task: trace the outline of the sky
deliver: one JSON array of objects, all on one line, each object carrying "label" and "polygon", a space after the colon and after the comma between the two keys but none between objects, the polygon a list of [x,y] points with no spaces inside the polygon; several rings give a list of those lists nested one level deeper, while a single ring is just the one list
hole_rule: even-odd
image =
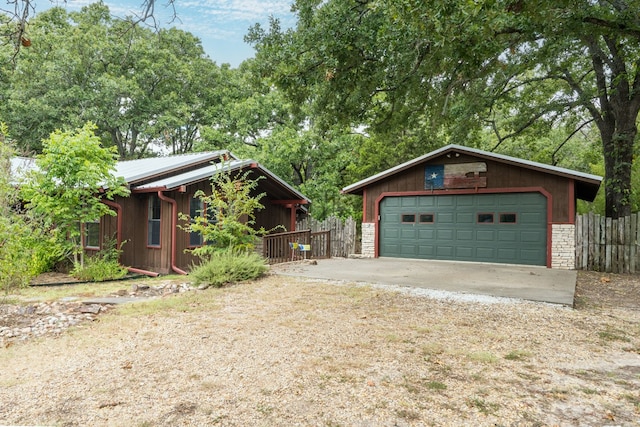
[{"label": "sky", "polygon": [[[175,0],[177,19],[170,23],[173,11],[167,4],[167,0],[157,0],[155,15],[159,26],[168,28],[173,26],[193,34],[199,38],[207,55],[218,64],[228,63],[234,68],[247,58],[255,56],[253,48],[242,40],[250,27],[257,23],[267,26],[269,15],[281,19],[283,29],[295,25],[295,16],[290,12],[292,0]],[[113,15],[121,17],[141,14],[143,0],[103,0]],[[71,11],[79,10],[84,6],[93,2],[92,0],[67,0],[65,4],[60,0],[59,4]],[[40,0],[47,4],[48,0]]]}]

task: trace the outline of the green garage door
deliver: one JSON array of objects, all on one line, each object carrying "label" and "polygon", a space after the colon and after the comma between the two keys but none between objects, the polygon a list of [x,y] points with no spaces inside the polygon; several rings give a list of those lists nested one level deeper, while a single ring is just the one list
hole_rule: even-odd
[{"label": "green garage door", "polygon": [[380,203],[380,221],[379,256],[394,257],[540,265],[546,265],[547,229],[547,200],[541,193],[504,193],[490,194],[386,197]]}]

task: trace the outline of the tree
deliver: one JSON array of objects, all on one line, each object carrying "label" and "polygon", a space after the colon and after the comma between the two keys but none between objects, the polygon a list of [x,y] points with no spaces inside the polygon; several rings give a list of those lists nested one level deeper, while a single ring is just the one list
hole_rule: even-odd
[{"label": "tree", "polygon": [[579,0],[527,2],[519,0],[463,2],[408,0],[358,0],[340,1],[299,0],[293,3],[299,19],[296,29],[283,31],[275,20],[267,31],[256,25],[247,37],[257,48],[263,75],[271,75],[294,102],[313,98],[315,115],[352,124],[364,124],[375,130],[389,124],[414,128],[426,128],[449,139],[474,145],[483,129],[494,129],[494,148],[519,135],[551,128],[565,129],[568,138],[577,130],[592,123],[599,131],[605,167],[606,214],[615,218],[630,213],[631,173],[640,107],[640,2],[636,0]]},{"label": "tree", "polygon": [[55,7],[37,15],[30,23],[30,36],[35,48],[22,51],[16,59],[13,70],[8,72],[4,102],[0,104],[0,113],[10,126],[16,139],[25,150],[40,152],[40,142],[56,129],[75,129],[90,121],[97,125],[96,134],[117,148],[120,159],[147,156],[152,151],[162,149],[165,142],[176,153],[191,149],[203,123],[211,95],[220,88],[217,65],[207,58],[199,40],[191,34],[175,29],[164,29],[157,32],[136,26],[132,19],[120,20],[112,18],[108,7],[101,3],[94,3],[77,12],[68,13],[63,8]]},{"label": "tree", "polygon": [[98,221],[103,215],[116,215],[102,200],[112,200],[116,195],[125,196],[130,193],[122,179],[113,175],[117,157],[115,148],[103,148],[98,137],[94,134],[95,125],[89,123],[74,132],[55,131],[48,140],[43,141],[43,153],[36,158],[37,169],[33,171],[23,190],[23,196],[27,202],[27,208],[39,215],[47,218],[47,226],[56,228],[68,239],[75,263],[84,266],[83,237],[82,233],[84,224]]},{"label": "tree", "polygon": [[[22,47],[31,47],[31,42],[30,35],[27,29],[30,18],[35,12],[37,2],[34,0],[7,0],[7,8],[1,9],[2,15],[11,25],[11,30],[3,33],[3,38],[0,42],[1,45],[10,45],[17,54]],[[157,27],[154,14],[156,4],[156,0],[143,0],[140,4],[140,12],[135,14],[134,24],[153,22],[153,27]],[[173,9],[173,18],[177,18],[174,4],[174,0],[168,0],[164,5]]]},{"label": "tree", "polygon": [[37,218],[32,216],[22,208],[19,187],[20,180],[26,171],[22,169],[18,163],[12,168],[12,162],[15,158],[15,150],[12,141],[8,138],[6,125],[0,123],[0,289],[6,293],[15,288],[22,287],[28,285],[32,277],[47,270],[61,255],[55,237],[44,232],[41,221]]},{"label": "tree", "polygon": [[250,251],[254,248],[256,237],[267,232],[263,229],[257,230],[253,228],[255,224],[255,211],[265,207],[259,201],[264,197],[265,193],[256,193],[259,180],[249,178],[251,170],[243,173],[221,170],[211,177],[211,185],[212,191],[210,195],[200,190],[193,196],[201,201],[202,207],[200,214],[192,218],[185,214],[180,213],[180,219],[189,222],[182,228],[189,233],[198,233],[202,235],[203,245],[192,250],[193,254],[206,260],[216,253],[230,251]]}]

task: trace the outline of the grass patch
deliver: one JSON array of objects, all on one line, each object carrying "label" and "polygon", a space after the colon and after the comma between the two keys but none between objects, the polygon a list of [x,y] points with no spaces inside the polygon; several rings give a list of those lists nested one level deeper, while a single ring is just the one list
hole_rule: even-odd
[{"label": "grass patch", "polygon": [[498,359],[496,356],[489,352],[473,352],[475,353],[471,353],[467,356],[470,360],[482,363],[486,363],[489,364],[494,363],[498,361]]},{"label": "grass patch", "polygon": [[531,356],[531,353],[527,351],[521,350],[514,350],[505,355],[504,358],[507,360],[516,361],[520,361],[525,360]]},{"label": "grass patch", "polygon": [[432,390],[444,390],[447,388],[446,384],[436,381],[428,381],[425,385],[427,389]]},{"label": "grass patch", "polygon": [[640,411],[640,396],[631,394],[623,394],[622,396],[624,400],[625,400],[633,405],[637,411]]},{"label": "grass patch", "polygon": [[125,316],[140,316],[156,314],[162,314],[168,316],[177,312],[191,312],[203,310],[217,310],[219,306],[218,298],[219,294],[215,292],[200,292],[195,291],[176,294],[174,294],[160,298],[156,298],[148,300],[119,305],[116,310],[118,314]]},{"label": "grass patch", "polygon": [[606,330],[598,332],[598,335],[600,339],[606,342],[613,342],[617,341],[624,342],[629,342],[631,341],[624,331],[618,329],[608,328]]},{"label": "grass patch", "polygon": [[122,289],[128,289],[132,283],[139,283],[141,282],[128,281],[126,282],[112,281],[111,282],[89,283],[74,284],[57,286],[33,286],[22,289],[16,293],[16,297],[26,300],[51,301],[74,296],[91,297],[106,296]]},{"label": "grass patch", "polygon": [[486,415],[494,415],[495,413],[500,407],[498,404],[489,402],[483,399],[479,398],[468,399],[468,403],[471,407],[475,407],[480,412]]},{"label": "grass patch", "polygon": [[405,409],[400,409],[395,411],[396,415],[400,418],[404,419],[408,421],[416,421],[420,419],[420,415],[417,412]]}]

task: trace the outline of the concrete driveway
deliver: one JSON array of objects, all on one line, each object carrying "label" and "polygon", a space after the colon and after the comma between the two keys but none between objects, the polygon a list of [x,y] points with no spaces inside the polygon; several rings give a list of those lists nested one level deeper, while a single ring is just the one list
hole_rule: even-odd
[{"label": "concrete driveway", "polygon": [[272,265],[273,273],[284,275],[365,283],[413,287],[446,291],[450,292],[512,298],[560,304],[573,306],[577,272],[573,270],[559,270],[536,266],[498,264],[387,258],[367,259],[336,258],[317,260],[317,265],[301,262]]}]

